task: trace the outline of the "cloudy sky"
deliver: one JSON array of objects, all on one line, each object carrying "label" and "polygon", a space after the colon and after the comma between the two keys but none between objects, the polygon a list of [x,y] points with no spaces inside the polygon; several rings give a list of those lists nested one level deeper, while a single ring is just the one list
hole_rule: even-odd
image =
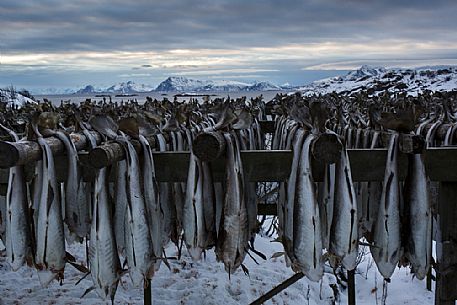
[{"label": "cloudy sky", "polygon": [[457,0],[394,0],[380,1],[358,0],[318,0],[306,1],[248,0],[162,1],[140,0],[131,1],[107,0],[39,0],[0,0],[0,86],[13,85],[26,88],[75,87],[90,83],[101,86],[129,80],[154,86],[168,76],[177,75],[207,79],[267,80],[280,84],[287,82],[295,85],[307,83],[312,80],[341,73],[365,64],[398,67],[457,64]]}]

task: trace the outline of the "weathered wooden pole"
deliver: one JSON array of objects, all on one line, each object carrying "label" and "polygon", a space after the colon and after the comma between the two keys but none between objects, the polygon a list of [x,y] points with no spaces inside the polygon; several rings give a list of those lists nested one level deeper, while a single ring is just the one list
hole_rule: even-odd
[{"label": "weathered wooden pole", "polygon": [[147,279],[146,287],[144,289],[144,305],[152,305],[152,286],[151,279]]},{"label": "weathered wooden pole", "polygon": [[348,305],[355,305],[356,303],[356,298],[355,279],[355,269],[353,270],[349,270],[347,271],[348,285]]},{"label": "weathered wooden pole", "polygon": [[456,206],[457,202],[457,182],[442,182],[440,186],[438,214],[438,229],[440,232],[437,242],[436,248],[437,254],[436,264],[437,262],[436,274],[435,305],[454,305],[457,298],[457,221],[457,210]]},{"label": "weathered wooden pole", "polygon": [[[34,141],[24,141],[14,142],[0,141],[0,168],[9,168],[18,165],[22,165],[36,161],[41,159],[42,155],[42,151],[38,143]],[[52,136],[44,139],[49,145],[54,155],[62,154],[65,150],[64,144],[57,138]],[[71,133],[71,137],[78,151],[88,148],[88,142],[84,134],[80,133]],[[91,132],[99,144],[101,140],[101,136],[96,132]]]},{"label": "weathered wooden pole", "polygon": [[262,304],[270,299],[296,282],[300,279],[304,277],[304,273],[298,272],[300,273],[296,273],[291,277],[272,289],[254,301],[249,304],[251,305],[258,305]]},{"label": "weathered wooden pole", "polygon": [[[98,168],[102,168],[113,164],[126,158],[124,147],[119,143],[115,141],[111,141],[98,146],[90,151],[88,159],[91,166]],[[153,149],[157,144],[157,139],[153,136],[145,137]],[[140,142],[134,139],[131,142],[137,152],[140,153],[142,149]]]},{"label": "weathered wooden pole", "polygon": [[222,132],[216,131],[210,131],[208,132],[203,132],[197,135],[194,140],[192,146],[192,152],[202,161],[209,162],[213,161],[217,159],[225,153],[225,147],[226,143]]}]

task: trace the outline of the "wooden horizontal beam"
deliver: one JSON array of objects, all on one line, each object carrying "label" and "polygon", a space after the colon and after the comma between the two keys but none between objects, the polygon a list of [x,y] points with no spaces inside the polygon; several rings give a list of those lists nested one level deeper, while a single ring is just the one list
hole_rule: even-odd
[{"label": "wooden horizontal beam", "polygon": [[[244,171],[249,181],[265,182],[284,181],[289,177],[292,160],[292,152],[288,150],[282,150],[266,151],[242,151],[241,155],[244,167]],[[387,149],[349,149],[348,153],[351,165],[351,170],[354,181],[383,181],[387,153]],[[425,160],[427,173],[431,181],[457,181],[457,147],[449,147],[445,148],[430,148],[425,151]],[[157,179],[161,182],[186,182],[190,155],[189,152],[154,152],[154,156]],[[225,158],[221,158],[211,163],[214,179],[219,182],[224,179]],[[60,182],[65,180],[67,162],[64,155],[56,157],[57,176]],[[322,181],[324,172],[324,164],[314,161],[313,166],[313,174],[316,182]],[[399,163],[400,179],[404,179],[407,171],[407,158],[406,154],[400,154]],[[87,166],[83,172],[83,176],[86,181],[91,181],[95,175],[95,170]],[[2,169],[0,173],[0,184],[6,184],[8,180],[8,170]],[[33,174],[33,164],[27,164],[26,169],[27,177],[31,178]],[[80,153],[81,164],[89,163],[87,153]]]},{"label": "wooden horizontal beam", "polygon": [[[42,159],[42,151],[39,145],[36,141],[24,141],[16,142],[0,141],[0,168],[9,168],[18,165],[22,165]],[[45,138],[54,155],[64,154],[65,148],[63,142],[57,138],[52,136]],[[70,136],[77,150],[80,151],[88,148],[88,142],[85,135],[81,133],[72,133]],[[90,132],[96,139],[97,143],[101,143],[101,136],[96,132]]]}]

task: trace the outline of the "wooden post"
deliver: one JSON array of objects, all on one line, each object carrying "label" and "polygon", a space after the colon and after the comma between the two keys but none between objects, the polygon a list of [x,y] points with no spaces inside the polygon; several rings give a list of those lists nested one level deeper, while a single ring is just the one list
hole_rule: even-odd
[{"label": "wooden post", "polygon": [[348,305],[355,305],[356,303],[356,298],[355,279],[355,269],[353,270],[347,270],[348,284]]},{"label": "wooden post", "polygon": [[144,305],[152,305],[152,292],[151,279],[147,279],[147,284],[145,288],[144,289]]},{"label": "wooden post", "polygon": [[[125,159],[125,152],[123,147],[119,142],[112,141],[98,146],[90,151],[88,159],[91,166],[98,168],[102,168],[113,164],[121,160]],[[137,152],[141,152],[142,148],[140,142],[137,140],[131,140],[131,142]],[[146,138],[152,148],[156,147],[156,138],[153,136],[146,137]]]},{"label": "wooden post", "polygon": [[440,188],[438,214],[438,228],[440,232],[437,242],[437,269],[436,275],[437,277],[435,293],[435,305],[454,305],[457,298],[457,221],[457,182],[442,182]]},{"label": "wooden post", "polygon": [[[22,165],[36,161],[41,159],[42,155],[42,151],[38,143],[34,141],[26,141],[12,142],[0,141],[0,168],[9,168],[18,165]],[[62,154],[65,150],[64,144],[57,137],[48,137],[44,139],[49,145],[54,155]],[[74,133],[71,136],[73,142],[78,151],[86,149],[88,146],[88,142],[84,134]],[[95,137],[98,143],[100,143],[101,139],[100,135],[96,132],[91,132]]]},{"label": "wooden post", "polygon": [[342,147],[342,145],[338,138],[339,137],[335,134],[324,133],[319,135],[312,143],[311,150],[314,158],[322,163],[327,164],[332,164],[336,162],[340,158]]},{"label": "wooden post", "polygon": [[201,161],[210,162],[215,160],[225,153],[225,140],[223,135],[221,132],[213,131],[209,132],[203,132],[197,135],[193,142],[192,147],[193,152]]}]

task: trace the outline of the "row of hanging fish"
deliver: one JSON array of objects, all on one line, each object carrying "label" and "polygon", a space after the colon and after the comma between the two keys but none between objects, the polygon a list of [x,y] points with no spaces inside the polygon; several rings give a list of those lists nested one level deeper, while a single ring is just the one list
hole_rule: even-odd
[{"label": "row of hanging fish", "polygon": [[[372,256],[382,276],[387,279],[391,277],[396,267],[409,265],[417,278],[424,279],[431,265],[431,234],[432,215],[428,180],[422,154],[408,154],[408,173],[404,181],[400,181],[398,166],[400,132],[423,134],[422,128],[433,120],[423,118],[414,105],[377,114],[373,108],[365,113],[353,113],[340,110],[345,107],[334,107],[326,98],[318,98],[307,100],[295,101],[292,105],[282,103],[275,125],[275,131],[272,144],[273,149],[291,149],[293,153],[291,172],[288,181],[280,183],[278,211],[279,224],[278,233],[285,250],[286,260],[293,270],[304,273],[310,280],[319,281],[323,275],[324,263],[327,259],[333,268],[340,266],[352,271],[357,265],[359,242],[363,237],[370,246]],[[353,182],[347,151],[348,147],[372,149],[386,147],[388,151],[384,181]],[[323,133],[335,134],[342,147],[341,153],[336,163],[325,165],[323,182],[314,182],[312,171],[312,142]],[[428,130],[424,141],[430,145],[437,142],[433,140],[436,129],[444,123],[438,115],[433,115],[436,121]],[[452,128],[448,126],[447,139],[453,139]],[[388,134],[389,141],[384,144],[381,135]],[[314,111],[320,107],[327,111]]]},{"label": "row of hanging fish", "polygon": [[[90,150],[97,146],[96,131],[102,138],[101,143],[115,141],[123,147],[125,159],[109,167],[97,170],[94,181],[83,180],[84,165],[79,161],[77,150],[69,131],[58,127],[56,115],[51,112],[37,113],[30,123],[31,130],[42,151],[42,159],[36,163],[33,181],[27,184],[24,174],[23,165],[11,168],[5,205],[6,209],[2,214],[7,216],[1,236],[6,246],[8,260],[15,271],[25,264],[36,267],[42,285],[46,286],[54,280],[63,281],[65,264],[70,263],[90,276],[94,285],[85,292],[95,290],[101,298],[113,300],[119,281],[124,274],[128,274],[135,288],[146,286],[162,263],[167,264],[168,257],[164,250],[171,240],[179,249],[183,242],[193,260],[199,260],[204,252],[214,247],[218,261],[222,262],[230,275],[241,266],[247,252],[253,248],[253,242],[257,229],[256,184],[246,180],[239,150],[262,149],[264,141],[257,117],[244,108],[238,110],[227,104],[222,110],[211,115],[207,114],[199,120],[190,118],[187,124],[178,121],[177,116],[167,114],[164,125],[160,126],[162,133],[150,132],[152,127],[131,113],[115,122],[110,116],[103,114],[92,115],[88,120],[75,120],[79,131],[85,135]],[[192,141],[198,133],[205,130],[217,130],[223,133],[226,144],[226,175],[222,181],[213,181],[211,163],[201,161],[191,152],[187,182],[159,182],[155,174],[154,151],[191,151]],[[55,136],[64,143],[68,168],[65,181],[62,185],[57,181],[54,157],[44,136]],[[81,242],[88,242],[87,260],[89,265],[78,265],[66,250],[66,243]],[[21,141],[14,131],[2,126],[14,141]],[[142,145],[140,154],[131,141],[136,140]],[[114,184],[109,180],[114,176]]]}]

